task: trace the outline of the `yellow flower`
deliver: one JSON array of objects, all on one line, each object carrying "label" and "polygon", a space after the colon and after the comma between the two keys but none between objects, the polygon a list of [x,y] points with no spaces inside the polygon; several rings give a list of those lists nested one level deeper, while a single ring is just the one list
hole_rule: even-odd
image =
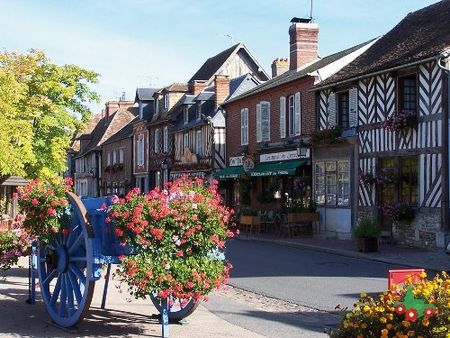
[{"label": "yellow flower", "polygon": [[361,293],[360,294],[360,298],[366,298],[367,297],[367,293],[363,292]]},{"label": "yellow flower", "polygon": [[380,320],[381,323],[385,324],[387,321],[386,317],[381,317]]},{"label": "yellow flower", "polygon": [[365,305],[363,309],[364,312],[369,312],[370,311],[370,307],[367,305]]},{"label": "yellow flower", "polygon": [[428,275],[424,272],[421,272],[420,275],[421,278],[425,279],[427,276]]},{"label": "yellow flower", "polygon": [[387,329],[382,329],[381,331],[382,335],[383,335],[387,336],[389,332],[389,330]]},{"label": "yellow flower", "polygon": [[362,329],[366,329],[367,327],[367,323],[363,323],[360,325]]},{"label": "yellow flower", "polygon": [[415,332],[411,330],[409,332],[408,330],[407,336],[410,337],[414,337],[414,334]]},{"label": "yellow flower", "polygon": [[389,323],[389,324],[386,325],[386,327],[389,331],[390,330],[393,328],[393,325]]},{"label": "yellow flower", "polygon": [[425,317],[422,321],[422,325],[426,327],[428,327],[429,323],[429,320],[426,318]]},{"label": "yellow flower", "polygon": [[402,325],[406,328],[408,328],[409,327],[411,323],[408,321],[404,320],[403,322],[402,320]]}]

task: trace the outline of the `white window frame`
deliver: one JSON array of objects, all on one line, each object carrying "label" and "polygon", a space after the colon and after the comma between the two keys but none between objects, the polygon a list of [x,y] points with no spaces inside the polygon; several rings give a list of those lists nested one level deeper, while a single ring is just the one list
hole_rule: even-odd
[{"label": "white window frame", "polygon": [[184,133],[183,136],[183,148],[190,148],[189,145],[189,135],[188,133]]},{"label": "white window frame", "polygon": [[113,151],[113,164],[116,164],[117,162],[117,151],[115,148]]},{"label": "white window frame", "polygon": [[248,118],[248,108],[245,108],[241,109],[241,145],[248,145],[249,141],[249,137]]},{"label": "white window frame", "polygon": [[202,107],[203,102],[202,101],[198,101],[200,102],[197,102],[196,109],[196,120],[200,120],[201,119]]},{"label": "white window frame", "polygon": [[301,96],[300,92],[296,92],[294,96],[294,135],[298,136],[299,135],[301,134]]},{"label": "white window frame", "polygon": [[159,112],[159,98],[158,96],[155,100],[155,114],[157,115]]},{"label": "white window frame", "polygon": [[[260,130],[261,142],[271,141],[270,140],[270,102],[266,101],[261,101],[259,105],[260,115],[259,113],[260,119],[260,124],[259,122]],[[267,107],[267,111],[265,112],[263,107]],[[267,124],[266,126],[264,125]]]},{"label": "white window frame", "polygon": [[[111,165],[111,151],[108,151],[107,154],[107,165]],[[80,171],[78,170],[80,166],[80,165],[76,166],[78,167],[77,171]],[[77,163],[79,163],[78,161]]]},{"label": "white window frame", "polygon": [[137,144],[137,164],[141,166],[144,165],[144,135],[140,134],[142,135],[138,135]]},{"label": "white window frame", "polygon": [[166,153],[168,152],[168,141],[169,143],[168,134],[168,128],[166,125],[163,129],[163,152]]},{"label": "white window frame", "polygon": [[[314,195],[315,193],[314,199],[317,205],[320,205],[330,207],[349,207],[351,195],[350,188],[350,160],[330,160],[328,161],[323,161],[315,162],[314,167],[315,182]],[[321,168],[319,173],[319,168]]]},{"label": "white window frame", "polygon": [[195,148],[195,152],[197,155],[201,155],[202,151],[202,133],[201,129],[197,130],[196,131],[195,137],[196,141]]},{"label": "white window frame", "polygon": [[167,110],[169,106],[169,94],[165,94],[164,97],[164,109]]},{"label": "white window frame", "polygon": [[284,139],[286,136],[286,98],[285,96],[281,96],[280,99],[280,110],[279,108],[280,114],[280,139]]},{"label": "white window frame", "polygon": [[124,154],[125,148],[121,147],[120,149],[119,147],[119,163],[124,164]]}]

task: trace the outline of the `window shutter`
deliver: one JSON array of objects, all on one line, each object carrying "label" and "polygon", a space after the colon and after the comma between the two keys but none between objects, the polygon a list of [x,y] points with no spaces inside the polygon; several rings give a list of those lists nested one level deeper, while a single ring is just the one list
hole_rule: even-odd
[{"label": "window shutter", "polygon": [[301,133],[301,101],[300,92],[296,92],[298,93],[295,93],[294,102],[294,131],[295,135],[300,135]]},{"label": "window shutter", "polygon": [[247,108],[243,108],[241,111],[241,145],[247,145],[248,143],[248,110]]},{"label": "window shutter", "polygon": [[330,127],[335,126],[337,122],[336,121],[336,97],[335,93],[331,93],[329,96],[328,101],[328,127]]},{"label": "window shutter", "polygon": [[270,103],[268,102],[264,102],[261,106],[261,125],[262,141],[269,141],[270,139]]},{"label": "window shutter", "polygon": [[349,126],[352,127],[356,127],[358,123],[357,110],[357,96],[358,92],[357,88],[353,88],[349,90]]},{"label": "window shutter", "polygon": [[261,122],[261,104],[257,104],[256,107],[256,140],[257,142],[261,142],[262,141]]},{"label": "window shutter", "polygon": [[279,112],[280,110],[280,138],[282,139],[286,137],[286,97],[282,96],[281,98],[280,96],[280,107]]}]

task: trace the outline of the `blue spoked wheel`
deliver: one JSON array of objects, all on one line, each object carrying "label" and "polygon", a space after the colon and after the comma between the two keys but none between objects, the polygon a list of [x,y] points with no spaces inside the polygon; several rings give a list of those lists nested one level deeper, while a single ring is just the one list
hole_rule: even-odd
[{"label": "blue spoked wheel", "polygon": [[93,230],[88,220],[87,212],[83,204],[75,194],[67,193],[71,209],[71,221],[69,233],[65,236],[59,232],[53,241],[41,247],[38,252],[38,273],[42,298],[47,311],[54,322],[58,325],[64,327],[71,327],[78,323],[87,313],[93,296],[95,280],[91,279],[93,266],[92,261],[92,244],[88,239],[93,237]]},{"label": "blue spoked wheel", "polygon": [[[182,300],[177,298],[173,296],[169,296],[168,301],[169,305],[169,309],[168,314],[169,320],[180,320],[192,314],[199,305],[201,301],[191,298],[188,300]],[[150,297],[154,305],[161,314],[163,310],[161,298],[157,297],[157,295],[152,293]]]}]

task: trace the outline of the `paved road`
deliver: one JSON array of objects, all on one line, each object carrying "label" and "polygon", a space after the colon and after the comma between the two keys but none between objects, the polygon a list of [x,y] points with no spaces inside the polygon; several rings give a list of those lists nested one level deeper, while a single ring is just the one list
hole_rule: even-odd
[{"label": "paved road", "polygon": [[375,294],[383,292],[387,286],[387,270],[398,267],[388,264],[339,256],[320,252],[268,243],[236,240],[228,244],[228,257],[234,265],[230,282],[232,286],[319,310],[314,313],[301,308],[297,311],[284,311],[279,308],[274,311],[265,311],[262,305],[259,310],[250,296],[245,302],[237,301],[234,296],[220,294],[213,297],[207,307],[217,315],[232,323],[269,337],[291,336],[296,337],[319,337],[325,326],[333,326],[338,320],[339,316],[329,312],[335,312],[335,307],[338,303],[343,307],[351,307],[362,291]]}]

